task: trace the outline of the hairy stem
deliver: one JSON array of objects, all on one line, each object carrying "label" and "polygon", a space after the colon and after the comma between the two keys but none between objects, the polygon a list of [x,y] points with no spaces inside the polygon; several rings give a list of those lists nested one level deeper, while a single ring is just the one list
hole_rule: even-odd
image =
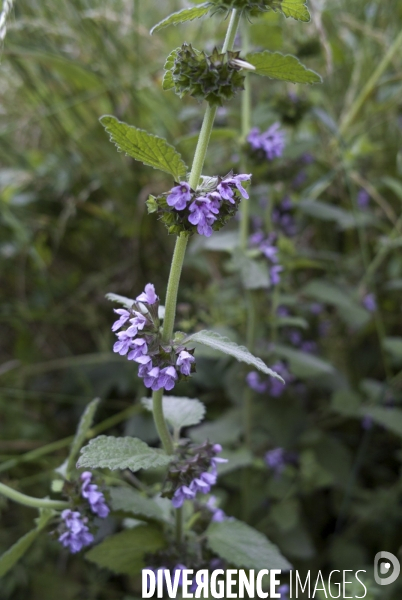
[{"label": "hairy stem", "polygon": [[[184,258],[189,236],[185,233],[181,233],[177,238],[169,276],[165,306],[165,314],[162,335],[163,342],[169,343],[173,334],[178,291]],[[190,187],[195,190],[198,186],[206,156],[216,114],[217,107],[208,105],[206,110],[195,153],[189,180]],[[153,392],[153,415],[156,428],[163,447],[167,454],[174,454],[174,444],[164,417],[162,401],[163,397],[163,389]],[[239,24],[241,14],[233,9],[223,47],[223,52],[232,49]],[[176,538],[179,543],[182,539],[183,531],[183,520],[182,509],[177,509],[176,514]]]},{"label": "hairy stem", "polygon": [[48,508],[57,510],[61,510],[69,507],[69,503],[64,501],[60,501],[43,498],[35,498],[21,493],[9,487],[4,484],[0,483],[0,494],[17,503],[34,508]]}]

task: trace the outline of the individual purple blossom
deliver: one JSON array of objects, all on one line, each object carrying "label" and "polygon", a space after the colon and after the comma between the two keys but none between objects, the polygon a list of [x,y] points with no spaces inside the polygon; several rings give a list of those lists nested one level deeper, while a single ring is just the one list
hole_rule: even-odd
[{"label": "individual purple blossom", "polygon": [[288,596],[290,588],[289,589],[289,585],[285,584],[283,585],[282,585],[278,588],[278,592],[282,595],[280,597],[281,599],[282,600],[289,600]]},{"label": "individual purple blossom", "polygon": [[121,328],[129,319],[131,315],[131,314],[128,310],[122,309],[114,309],[114,312],[120,315],[119,319],[114,323],[112,327],[112,331],[114,332]]},{"label": "individual purple blossom", "polygon": [[362,301],[364,307],[370,312],[375,312],[377,308],[377,304],[375,295],[373,293],[369,293],[364,296],[364,297]]},{"label": "individual purple blossom", "polygon": [[302,336],[300,332],[297,330],[293,329],[288,332],[288,338],[291,344],[297,347],[302,343]]},{"label": "individual purple blossom", "polygon": [[234,203],[234,194],[233,185],[237,188],[243,198],[248,199],[250,198],[247,192],[241,184],[242,181],[249,181],[251,178],[251,174],[239,174],[232,177],[223,180],[217,187],[218,192],[222,198],[231,202]]},{"label": "individual purple blossom", "polygon": [[172,499],[172,505],[176,508],[180,508],[183,504],[185,500],[189,500],[194,499],[196,493],[187,486],[180,486],[176,491]]},{"label": "individual purple blossom", "polygon": [[130,327],[128,328],[126,332],[129,336],[133,337],[137,335],[139,331],[143,330],[145,326],[148,322],[147,318],[142,314],[140,312],[134,311],[135,316],[128,321],[131,323]]},{"label": "individual purple blossom", "polygon": [[179,370],[182,375],[189,376],[191,373],[191,366],[195,361],[194,356],[185,350],[180,352],[176,361],[176,366]]},{"label": "individual purple blossom", "polygon": [[190,223],[197,226],[197,232],[201,235],[208,237],[212,236],[212,228],[211,226],[215,221],[217,217],[215,215],[219,213],[219,210],[216,206],[216,204],[206,197],[200,196],[190,205],[189,210],[191,214],[189,215],[188,219]]},{"label": "individual purple blossom", "polygon": [[263,231],[258,231],[254,233],[249,237],[249,241],[250,245],[254,246],[259,245],[264,241],[264,235]]},{"label": "individual purple blossom", "polygon": [[259,247],[261,251],[267,259],[274,263],[278,261],[277,255],[278,251],[278,248],[272,244],[268,237],[266,240],[261,243]]},{"label": "individual purple blossom", "polygon": [[358,191],[357,196],[357,203],[360,208],[365,209],[368,207],[370,201],[370,197],[368,193],[365,189],[362,188]]},{"label": "individual purple blossom", "polygon": [[146,303],[151,305],[157,302],[159,299],[155,292],[155,288],[153,284],[149,283],[145,286],[145,288],[144,292],[139,295],[136,299],[139,303],[140,302]]},{"label": "individual purple blossom", "polygon": [[182,210],[186,208],[188,202],[190,202],[192,196],[191,191],[190,185],[186,182],[180,182],[178,186],[173,187],[170,193],[167,197],[167,204],[177,210]]},{"label": "individual purple blossom", "polygon": [[[148,347],[145,339],[141,338],[136,339],[132,340],[132,347],[133,349],[129,352],[127,356],[128,360],[133,360],[137,362],[143,363],[144,361],[144,355],[146,355],[148,351]],[[151,359],[148,358],[145,362],[147,362]]]},{"label": "individual purple blossom", "polygon": [[212,514],[212,522],[222,522],[226,520],[228,518],[222,509],[218,508],[216,505],[217,500],[215,496],[212,495],[208,500],[205,506]]},{"label": "individual purple blossom", "polygon": [[279,284],[281,280],[280,273],[282,270],[283,272],[283,267],[279,265],[275,265],[270,268],[270,281],[272,286],[275,286]]},{"label": "individual purple blossom", "polygon": [[286,317],[290,315],[289,310],[286,306],[282,305],[280,305],[279,307],[278,305],[276,312],[279,317]]},{"label": "individual purple blossom", "polygon": [[113,348],[113,352],[120,354],[122,356],[126,355],[130,349],[132,344],[132,336],[128,335],[126,331],[121,332],[117,333],[118,341],[114,344]]},{"label": "individual purple blossom", "polygon": [[[144,383],[145,387],[150,388],[154,391],[158,390],[162,387],[159,382],[160,372],[160,367],[154,367],[149,370],[145,371],[144,376]],[[145,367],[148,365],[141,365],[139,369],[140,374],[141,367]]]},{"label": "individual purple blossom", "polygon": [[59,536],[58,541],[65,547],[69,549],[71,553],[77,553],[83,548],[93,543],[94,537],[90,532],[88,527],[86,526],[87,518],[81,516],[81,514],[77,511],[73,511],[69,509],[65,509],[61,514],[61,518],[63,519],[66,530]]},{"label": "individual purple blossom", "polygon": [[284,469],[286,464],[286,458],[284,448],[278,447],[268,451],[265,455],[265,461],[268,467],[273,470],[276,475],[280,475]]},{"label": "individual purple blossom", "polygon": [[92,472],[86,471],[81,474],[80,478],[83,483],[81,489],[81,494],[88,502],[90,506],[91,511],[95,514],[101,518],[105,518],[109,515],[110,510],[106,503],[103,493],[99,491],[98,486],[95,484],[91,483],[92,477]]},{"label": "individual purple blossom", "polygon": [[158,380],[158,389],[163,388],[168,391],[173,389],[178,378],[176,370],[173,366],[169,366],[161,369],[160,374]]},{"label": "individual purple blossom", "polygon": [[246,377],[246,381],[249,387],[253,390],[258,393],[263,393],[267,391],[268,383],[269,382],[263,381],[262,381],[260,376],[256,371],[252,371],[248,373]]}]

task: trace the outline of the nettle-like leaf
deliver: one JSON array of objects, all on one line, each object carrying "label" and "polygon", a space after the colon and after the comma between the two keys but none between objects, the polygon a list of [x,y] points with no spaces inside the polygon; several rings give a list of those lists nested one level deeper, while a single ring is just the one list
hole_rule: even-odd
[{"label": "nettle-like leaf", "polygon": [[[192,399],[184,397],[164,396],[163,399],[163,410],[165,418],[172,426],[175,429],[181,430],[181,428],[199,424],[204,418],[206,410],[204,404],[197,399]],[[143,398],[142,403],[148,410],[153,411],[152,398]]]},{"label": "nettle-like leaf", "polygon": [[53,515],[53,511],[48,509],[42,511],[41,515],[37,521],[37,527],[26,534],[22,537],[2,555],[0,557],[0,578],[4,576],[24,555],[29,549],[42,530],[43,530]]},{"label": "nettle-like leaf", "polygon": [[[145,496],[133,489],[128,487],[113,487],[109,489],[110,499],[110,503],[113,510],[126,512],[138,516],[160,521],[164,521],[164,512],[158,502],[151,498]],[[159,502],[164,501],[170,506],[171,506],[170,500],[163,498],[158,498]]]},{"label": "nettle-like leaf", "polygon": [[250,353],[246,347],[238,345],[226,337],[224,337],[213,331],[203,330],[189,336],[185,339],[185,343],[194,342],[202,344],[223,353],[234,357],[239,361],[251,365],[266,374],[278,379],[284,383],[285,383],[281,376],[270,368],[259,358]]},{"label": "nettle-like leaf", "polygon": [[99,398],[96,398],[87,406],[80,420],[71,448],[67,463],[66,473],[70,473],[74,469],[77,456],[86,439],[87,432],[91,428],[96,410],[97,410],[100,400]]},{"label": "nettle-like leaf", "polygon": [[108,569],[118,574],[137,575],[147,566],[144,560],[146,554],[153,553],[165,547],[166,543],[165,539],[161,531],[156,526],[141,526],[143,525],[124,531],[112,536],[108,537],[85,555],[86,559],[94,563],[99,567]]},{"label": "nettle-like leaf", "polygon": [[273,544],[261,533],[251,527],[240,521],[234,520],[228,520],[218,523],[212,523],[206,531],[207,543],[210,549],[224,559],[229,563],[238,567],[249,568],[260,570],[265,569],[279,569],[283,571],[288,571],[293,567],[281,554],[278,548]]},{"label": "nettle-like leaf", "polygon": [[77,464],[77,468],[107,468],[112,470],[129,468],[133,472],[143,469],[147,469],[166,466],[172,460],[171,456],[166,455],[164,451],[152,448],[140,439],[131,437],[122,437],[118,438],[111,436],[106,436],[102,435],[90,441],[88,445],[82,448],[80,457]]},{"label": "nettle-like leaf", "polygon": [[285,55],[279,52],[271,52],[267,50],[259,53],[249,53],[246,57],[246,61],[253,65],[256,69],[254,73],[262,76],[266,76],[270,78],[296,83],[310,84],[322,82],[321,76],[314,71],[305,67],[294,55]]},{"label": "nettle-like leaf", "polygon": [[116,294],[112,293],[108,293],[104,296],[110,301],[115,302],[122,305],[123,306],[128,309],[131,309],[135,301],[136,300]]},{"label": "nettle-like leaf", "polygon": [[290,17],[296,20],[304,22],[310,22],[310,15],[306,5],[306,0],[271,0],[268,4],[272,4],[273,9],[279,10],[286,17]]},{"label": "nettle-like leaf", "polygon": [[151,29],[150,34],[157,32],[166,27],[171,25],[175,25],[194,20],[200,18],[206,14],[210,9],[209,3],[205,3],[193,7],[181,10],[170,15],[157,24]]},{"label": "nettle-like leaf", "polygon": [[177,181],[185,178],[188,170],[180,155],[173,146],[168,143],[165,139],[120,121],[114,116],[106,115],[100,118],[101,123],[110,136],[111,141],[117,146],[118,150],[124,152],[130,156],[146,165],[170,174]]},{"label": "nettle-like leaf", "polygon": [[174,66],[177,56],[180,50],[180,47],[175,48],[168,56],[165,62],[164,69],[165,71],[163,79],[162,86],[163,90],[166,91],[174,88],[174,82],[172,70]]}]

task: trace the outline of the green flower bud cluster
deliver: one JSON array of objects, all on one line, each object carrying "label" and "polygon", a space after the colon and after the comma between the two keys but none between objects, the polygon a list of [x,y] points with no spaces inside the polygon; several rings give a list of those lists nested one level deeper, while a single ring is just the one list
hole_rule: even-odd
[{"label": "green flower bud cluster", "polygon": [[240,52],[232,52],[220,53],[216,47],[210,56],[204,52],[194,49],[191,45],[184,43],[181,48],[177,50],[173,66],[170,70],[175,91],[180,97],[189,95],[200,101],[205,100],[211,105],[222,106],[223,102],[227,101],[233,98],[237,92],[244,89],[244,75],[241,71],[241,65],[236,64]]}]

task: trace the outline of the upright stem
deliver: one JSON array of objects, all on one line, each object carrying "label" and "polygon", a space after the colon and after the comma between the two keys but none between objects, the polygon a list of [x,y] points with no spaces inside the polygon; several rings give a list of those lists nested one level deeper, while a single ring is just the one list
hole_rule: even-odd
[{"label": "upright stem", "polygon": [[[241,142],[244,144],[251,127],[251,89],[249,72],[245,74],[244,91],[242,95],[241,114]],[[250,201],[243,200],[241,204],[240,238],[240,247],[242,250],[246,250],[248,241],[249,233],[250,205]],[[245,19],[242,24],[242,51],[244,56],[246,56],[249,49],[249,24]],[[242,164],[242,172],[246,172],[246,168],[244,158]]]},{"label": "upright stem", "polygon": [[0,494],[20,504],[34,508],[48,508],[58,510],[64,509],[69,507],[68,502],[62,501],[51,500],[46,498],[35,498],[21,493],[9,487],[4,484],[0,483]]},{"label": "upright stem", "polygon": [[[173,334],[179,284],[189,235],[182,232],[177,238],[169,276],[165,306],[165,314],[162,332],[162,338],[165,343],[169,343]],[[197,187],[201,176],[206,156],[217,108],[213,106],[208,105],[205,113],[201,130],[199,136],[189,179],[189,185],[194,191]],[[174,450],[173,442],[163,414],[163,389],[153,392],[153,413],[155,425],[163,447],[167,454],[173,454]],[[233,46],[241,15],[239,11],[233,9],[223,47],[223,52],[231,50]],[[176,514],[176,539],[180,543],[183,533],[183,520],[182,509],[177,509]]]}]

